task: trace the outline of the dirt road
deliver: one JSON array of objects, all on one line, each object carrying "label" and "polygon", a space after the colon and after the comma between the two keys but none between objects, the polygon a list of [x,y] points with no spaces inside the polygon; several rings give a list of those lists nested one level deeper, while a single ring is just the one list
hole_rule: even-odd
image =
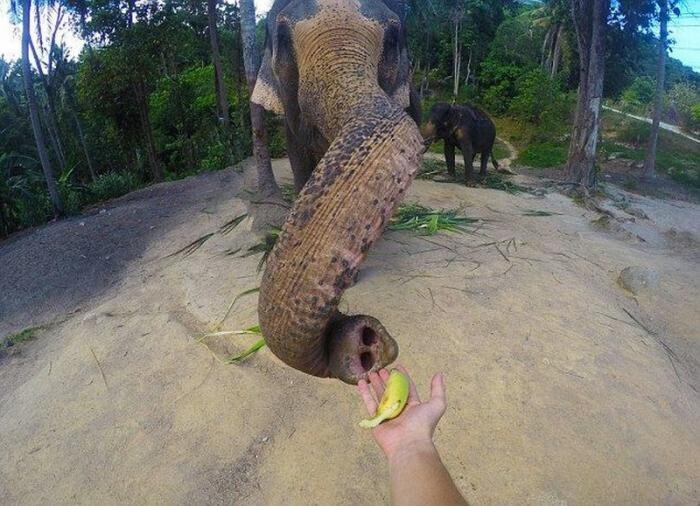
[{"label": "dirt road", "polygon": [[[258,285],[257,256],[242,256],[256,241],[249,218],[233,229],[225,226],[247,211],[244,188],[252,173],[226,171],[150,188],[111,203],[89,215],[31,230],[0,245],[0,335],[45,323],[37,338],[0,360],[0,504],[384,504],[388,502],[387,470],[369,435],[356,425],[364,415],[356,392],[338,381],[312,379],[286,367],[266,349],[241,366],[224,365],[223,358],[246,348],[253,341],[242,336],[198,341],[199,336],[216,326],[233,296]],[[460,489],[474,504],[697,504],[700,499],[700,306],[700,207],[689,203],[657,200],[625,194],[604,214],[583,209],[564,196],[546,191],[516,194],[416,180],[408,198],[436,208],[463,206],[467,215],[482,220],[471,234],[420,237],[407,232],[388,232],[372,251],[357,285],[345,294],[343,309],[378,316],[401,344],[401,359],[423,385],[436,370],[446,371],[449,407],[436,441]],[[621,269],[634,265],[655,270],[659,286],[634,296],[616,283]],[[257,323],[255,295],[238,301],[223,328],[237,330]],[[276,161],[277,175],[289,181],[288,163]]]}]

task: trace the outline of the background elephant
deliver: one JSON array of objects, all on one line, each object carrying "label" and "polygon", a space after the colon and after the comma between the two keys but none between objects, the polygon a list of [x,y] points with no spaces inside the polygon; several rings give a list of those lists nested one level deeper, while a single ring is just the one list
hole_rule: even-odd
[{"label": "background elephant", "polygon": [[392,215],[419,167],[424,142],[418,129],[419,107],[410,86],[410,68],[404,25],[405,1],[353,0],[277,0],[268,15],[265,56],[251,100],[285,117],[289,155],[296,185],[301,192],[268,261],[262,281],[259,302],[260,327],[271,350],[288,365],[313,375],[337,377],[352,384],[396,359],[398,346],[379,321],[369,316],[345,316],[336,309],[343,291],[355,282],[360,264]]},{"label": "background elephant", "polygon": [[495,169],[499,169],[497,161],[493,155],[493,148],[496,137],[496,127],[490,117],[484,112],[476,107],[469,105],[451,105],[447,103],[437,103],[431,110],[428,121],[423,130],[423,134],[427,141],[433,142],[437,139],[444,139],[445,157],[449,175],[455,178],[455,148],[460,147],[464,158],[465,172],[465,182],[471,178],[473,173],[473,161],[477,153],[481,155],[481,164],[480,173],[482,177],[486,175],[489,157],[491,159]]}]

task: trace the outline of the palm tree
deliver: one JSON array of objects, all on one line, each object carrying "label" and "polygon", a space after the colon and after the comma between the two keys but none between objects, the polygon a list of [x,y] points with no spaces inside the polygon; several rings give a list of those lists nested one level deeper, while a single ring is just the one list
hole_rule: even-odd
[{"label": "palm tree", "polygon": [[[23,80],[30,116],[31,123],[37,150],[41,164],[55,216],[61,216],[64,210],[53,167],[50,159],[45,137],[40,120],[38,103],[34,88],[29,54],[31,42],[30,24],[31,20],[31,0],[22,0],[22,68]],[[19,10],[17,3],[21,0],[11,0],[11,8],[15,13]]]},{"label": "palm tree", "polygon": [[648,143],[644,166],[643,178],[649,180],[655,178],[655,170],[658,142],[660,122],[663,108],[663,96],[665,87],[666,71],[666,65],[668,45],[668,25],[671,9],[678,12],[676,1],[662,0],[657,0],[659,8],[659,18],[660,30],[658,46],[658,57],[656,87],[651,134]]},{"label": "palm tree", "polygon": [[223,66],[220,52],[217,27],[217,12],[218,0],[208,0],[208,20],[212,53],[212,60],[215,71],[215,84],[217,99],[217,104],[221,121],[225,128],[228,129],[230,125],[228,96],[224,78]]}]

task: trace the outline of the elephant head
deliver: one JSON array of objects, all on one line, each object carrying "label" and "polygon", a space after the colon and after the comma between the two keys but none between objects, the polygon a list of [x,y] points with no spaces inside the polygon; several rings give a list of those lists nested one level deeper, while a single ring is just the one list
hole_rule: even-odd
[{"label": "elephant head", "polygon": [[452,133],[452,130],[458,126],[458,118],[454,111],[454,107],[447,103],[439,103],[434,105],[429,114],[426,124],[421,127],[421,132],[427,143],[431,142],[438,138],[444,138]]},{"label": "elephant head", "polygon": [[363,315],[348,316],[339,312],[338,305],[344,291],[356,281],[359,268],[412,181],[423,153],[423,140],[415,122],[405,111],[410,105],[410,69],[402,20],[405,9],[401,0],[277,0],[268,16],[265,56],[251,100],[285,117],[288,135],[322,148],[320,159],[290,213],[267,264],[260,289],[259,306],[260,326],[269,348],[283,361],[298,370],[320,377],[335,377],[352,384],[396,359],[399,350],[397,344],[377,319]]}]

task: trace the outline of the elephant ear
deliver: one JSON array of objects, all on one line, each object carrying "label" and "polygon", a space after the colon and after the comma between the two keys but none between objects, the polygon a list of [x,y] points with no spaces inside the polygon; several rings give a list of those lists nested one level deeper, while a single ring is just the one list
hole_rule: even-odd
[{"label": "elephant ear", "polygon": [[258,104],[269,111],[279,115],[284,115],[284,110],[279,91],[279,85],[272,71],[272,61],[271,52],[266,49],[265,53],[251,98],[251,102]]},{"label": "elephant ear", "polygon": [[285,113],[281,96],[279,82],[273,71],[274,45],[277,35],[277,18],[279,14],[292,0],[276,0],[269,12],[266,21],[266,31],[265,46],[263,58],[258,74],[256,84],[251,97],[251,102],[258,104],[267,110],[279,115],[284,115]]},{"label": "elephant ear", "polygon": [[406,0],[385,0],[385,5],[390,9],[396,14],[398,15],[403,25],[406,21],[407,13],[408,8]]}]

